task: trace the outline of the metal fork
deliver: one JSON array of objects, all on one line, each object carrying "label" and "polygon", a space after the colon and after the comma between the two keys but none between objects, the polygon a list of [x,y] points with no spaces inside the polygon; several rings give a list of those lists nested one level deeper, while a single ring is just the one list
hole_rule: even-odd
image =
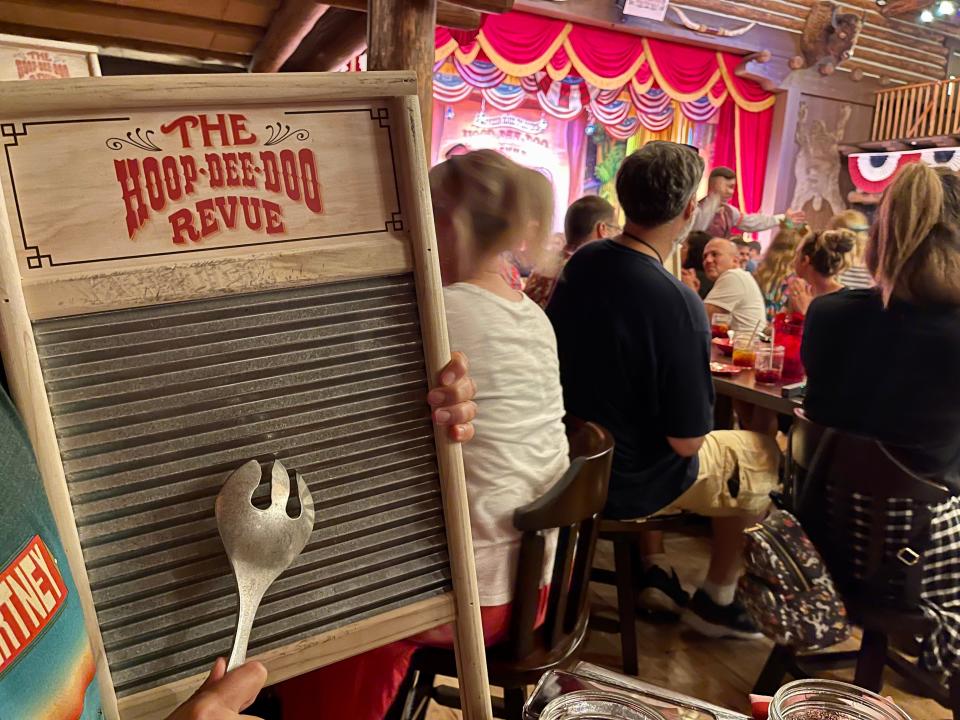
[{"label": "metal fork", "polygon": [[287,568],[306,545],[314,525],[314,506],[311,493],[298,473],[294,473],[301,509],[299,517],[291,519],[286,511],[290,488],[288,472],[280,461],[273,461],[271,468],[271,505],[263,511],[252,504],[252,497],[261,480],[260,463],[251,459],[228,477],[216,499],[215,510],[220,535],[236,579],[239,596],[239,611],[235,638],[228,666],[229,671],[245,662],[248,643],[255,615],[265,592],[276,578]]}]

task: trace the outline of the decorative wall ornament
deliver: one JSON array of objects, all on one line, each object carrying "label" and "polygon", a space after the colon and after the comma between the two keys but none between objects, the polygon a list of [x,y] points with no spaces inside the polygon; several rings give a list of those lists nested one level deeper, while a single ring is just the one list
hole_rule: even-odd
[{"label": "decorative wall ornament", "polygon": [[948,148],[932,148],[920,150],[871,153],[855,153],[848,156],[848,168],[853,182],[858,191],[862,193],[878,194],[883,192],[894,180],[898,171],[910,163],[921,162],[932,167],[945,167],[955,172],[960,171],[960,147],[950,147]]},{"label": "decorative wall ornament", "polygon": [[679,19],[682,26],[691,31],[699,33],[723,37],[737,37],[743,35],[755,27],[757,23],[753,22],[748,23],[738,28],[732,28],[714,27],[701,23],[694,22],[678,7],[670,5],[670,7]]},{"label": "decorative wall ornament", "polygon": [[796,56],[790,60],[791,69],[798,70],[804,67],[816,67],[822,75],[831,75],[838,65],[853,56],[857,40],[863,25],[864,19],[862,15],[842,11],[837,4],[828,0],[819,0],[812,7],[801,37],[801,46],[802,56]]},{"label": "decorative wall ornament", "polygon": [[835,130],[830,131],[823,120],[808,121],[808,109],[806,103],[800,103],[796,139],[799,149],[795,164],[795,190],[789,207],[801,209],[810,201],[815,212],[820,212],[824,200],[835,214],[846,208],[840,190],[840,177],[841,163],[838,144],[843,137],[846,125],[852,113],[852,107],[846,104],[841,108],[840,117]]}]

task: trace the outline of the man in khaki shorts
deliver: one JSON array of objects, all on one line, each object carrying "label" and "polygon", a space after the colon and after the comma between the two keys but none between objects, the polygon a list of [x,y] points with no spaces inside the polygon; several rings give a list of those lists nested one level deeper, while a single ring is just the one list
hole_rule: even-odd
[{"label": "man in khaki shorts", "polygon": [[705,167],[699,155],[687,146],[653,141],[626,159],[617,177],[617,193],[628,220],[621,236],[582,247],[566,265],[546,311],[556,330],[566,410],[569,414],[604,425],[614,435],[615,449],[606,516],[628,520],[682,509],[712,518],[713,533],[710,564],[706,579],[690,601],[666,557],[659,533],[644,537],[638,548],[644,570],[640,602],[648,608],[676,612],[689,626],[712,636],[755,637],[759,635],[734,597],[743,553],[743,530],[768,511],[770,491],[777,486],[780,454],[773,438],[752,431],[712,431],[714,391],[710,371],[710,330],[700,297],[662,267],[664,262],[688,234],[696,215],[695,192]]}]

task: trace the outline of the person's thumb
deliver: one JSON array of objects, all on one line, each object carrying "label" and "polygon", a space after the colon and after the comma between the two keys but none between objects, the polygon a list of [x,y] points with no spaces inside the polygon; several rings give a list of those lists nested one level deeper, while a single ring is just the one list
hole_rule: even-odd
[{"label": "person's thumb", "polygon": [[268,673],[265,667],[258,662],[249,662],[227,673],[221,680],[206,688],[207,692],[215,696],[223,706],[238,713],[250,705],[254,700],[266,681]]}]

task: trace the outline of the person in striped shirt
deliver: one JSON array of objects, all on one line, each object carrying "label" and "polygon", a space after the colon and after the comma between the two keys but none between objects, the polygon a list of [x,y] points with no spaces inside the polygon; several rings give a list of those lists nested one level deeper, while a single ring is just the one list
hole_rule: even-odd
[{"label": "person in striped shirt", "polygon": [[868,238],[869,222],[864,214],[855,210],[846,210],[834,216],[827,227],[831,230],[849,230],[856,235],[856,242],[850,257],[851,266],[840,275],[839,280],[842,285],[849,289],[866,289],[874,286],[874,280],[865,263],[865,255]]}]

